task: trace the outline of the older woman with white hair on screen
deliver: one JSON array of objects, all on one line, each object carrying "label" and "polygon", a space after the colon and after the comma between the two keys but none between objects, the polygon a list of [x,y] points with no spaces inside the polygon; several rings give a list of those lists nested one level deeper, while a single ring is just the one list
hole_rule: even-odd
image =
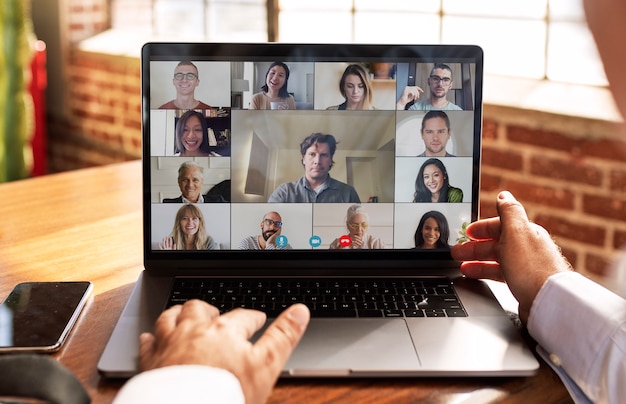
[{"label": "older woman with white hair on screen", "polygon": [[362,205],[355,204],[350,206],[347,211],[346,220],[346,226],[349,233],[336,239],[330,244],[330,249],[381,249],[385,248],[382,239],[367,234],[369,223],[369,215]]}]

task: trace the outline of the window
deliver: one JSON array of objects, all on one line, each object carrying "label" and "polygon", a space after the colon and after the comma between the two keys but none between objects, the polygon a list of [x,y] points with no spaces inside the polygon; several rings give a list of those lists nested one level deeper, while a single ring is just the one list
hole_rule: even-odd
[{"label": "window", "polygon": [[224,42],[263,42],[269,39],[281,42],[311,42],[410,43],[445,43],[477,44],[486,51],[485,68],[486,74],[596,86],[606,86],[607,82],[591,35],[585,23],[582,0],[421,0],[417,1],[397,0],[319,0],[313,1],[291,0],[112,0],[112,28],[148,32],[151,40],[194,40]]},{"label": "window", "polygon": [[266,0],[112,0],[111,10],[111,24],[113,29],[133,31],[140,35],[148,33],[151,40],[182,41],[247,42],[262,42],[267,41],[267,7]]},{"label": "window", "polygon": [[485,69],[488,74],[589,85],[606,86],[607,82],[591,34],[587,28],[581,0],[423,0],[417,1],[395,0],[317,0],[313,3],[299,0],[278,0],[278,41],[291,42],[431,43],[459,44],[477,44],[485,50]]}]

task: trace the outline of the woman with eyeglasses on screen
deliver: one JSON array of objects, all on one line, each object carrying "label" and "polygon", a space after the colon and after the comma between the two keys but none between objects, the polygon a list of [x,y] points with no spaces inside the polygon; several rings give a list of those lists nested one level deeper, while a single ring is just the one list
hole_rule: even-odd
[{"label": "woman with eyeglasses on screen", "polygon": [[381,249],[385,248],[382,239],[367,234],[369,223],[369,216],[362,205],[351,205],[348,209],[346,219],[346,226],[349,233],[334,240],[330,245],[329,249]]}]

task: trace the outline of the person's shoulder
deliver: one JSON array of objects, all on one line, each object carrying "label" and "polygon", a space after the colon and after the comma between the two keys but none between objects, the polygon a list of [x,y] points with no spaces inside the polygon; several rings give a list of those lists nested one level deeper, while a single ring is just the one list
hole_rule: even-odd
[{"label": "person's shoulder", "polygon": [[180,196],[176,198],[165,198],[163,199],[162,203],[182,203],[182,196]]},{"label": "person's shoulder", "polygon": [[449,102],[445,109],[446,110],[462,111],[463,109],[457,105],[451,102]]},{"label": "person's shoulder", "polygon": [[327,179],[327,185],[330,186],[334,186],[349,185],[337,179],[336,179],[329,175]]},{"label": "person's shoulder", "polygon": [[201,101],[200,100],[195,108],[196,109],[214,109],[211,106]]},{"label": "person's shoulder", "polygon": [[239,249],[242,250],[249,250],[256,249],[255,240],[256,240],[255,236],[248,236],[246,237],[240,241],[239,245]]},{"label": "person's shoulder", "polygon": [[203,195],[203,199],[205,203],[225,203],[227,202],[223,197],[222,195]]},{"label": "person's shoulder", "polygon": [[269,102],[269,98],[265,92],[262,91],[254,94],[253,93],[252,100],[259,102],[264,102],[266,99],[268,103]]},{"label": "person's shoulder", "polygon": [[337,188],[349,189],[353,191],[355,191],[354,187],[351,185],[343,182],[339,180],[333,178],[329,176],[328,179],[328,185],[332,187]]},{"label": "person's shoulder", "polygon": [[448,201],[451,202],[462,202],[463,196],[463,191],[459,188],[454,187],[450,186],[448,190]]},{"label": "person's shoulder", "polygon": [[327,110],[339,110],[339,105],[334,105],[336,106],[330,106],[325,109]]},{"label": "person's shoulder", "polygon": [[416,101],[407,109],[413,111],[420,110],[424,110],[433,109],[428,107],[430,107],[430,104],[428,100],[428,99],[424,99]]},{"label": "person's shoulder", "polygon": [[304,177],[301,177],[296,180],[290,181],[289,181],[282,183],[276,188],[278,189],[285,189],[297,187],[299,185],[304,185]]},{"label": "person's shoulder", "polygon": [[170,100],[170,101],[160,106],[158,109],[177,109],[176,105],[175,104],[175,100]]},{"label": "person's shoulder", "polygon": [[371,247],[371,248],[378,249],[383,249],[385,246],[383,241],[382,238],[368,234],[367,233],[368,243]]},{"label": "person's shoulder", "polygon": [[250,103],[250,109],[268,109],[269,105],[269,99],[263,91],[256,93],[252,96]]},{"label": "person's shoulder", "polygon": [[300,179],[293,181],[285,182],[277,186],[273,192],[269,195],[268,202],[273,203],[284,203],[288,202],[291,198],[300,193],[298,190],[304,186],[302,182],[304,177],[301,177]]},{"label": "person's shoulder", "polygon": [[219,250],[220,248],[219,244],[214,240],[212,236],[208,235],[207,236],[206,250]]}]

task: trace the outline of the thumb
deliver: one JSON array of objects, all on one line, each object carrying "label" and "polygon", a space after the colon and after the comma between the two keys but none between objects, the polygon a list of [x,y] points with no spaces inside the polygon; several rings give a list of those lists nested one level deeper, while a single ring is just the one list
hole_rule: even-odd
[{"label": "thumb", "polygon": [[524,230],[528,227],[529,221],[526,211],[519,201],[508,191],[503,191],[498,195],[497,204],[497,208],[501,224],[501,238],[505,238],[513,233],[517,233]]},{"label": "thumb", "polygon": [[153,334],[145,332],[140,335],[140,367],[143,371],[151,369],[154,366],[150,363],[155,350],[155,338]]},{"label": "thumb", "polygon": [[294,304],[285,310],[267,329],[258,341],[254,344],[254,349],[262,358],[265,357],[264,363],[268,365],[271,373],[272,371],[277,377],[293,350],[300,340],[310,320],[310,313],[307,307],[302,304]]}]

